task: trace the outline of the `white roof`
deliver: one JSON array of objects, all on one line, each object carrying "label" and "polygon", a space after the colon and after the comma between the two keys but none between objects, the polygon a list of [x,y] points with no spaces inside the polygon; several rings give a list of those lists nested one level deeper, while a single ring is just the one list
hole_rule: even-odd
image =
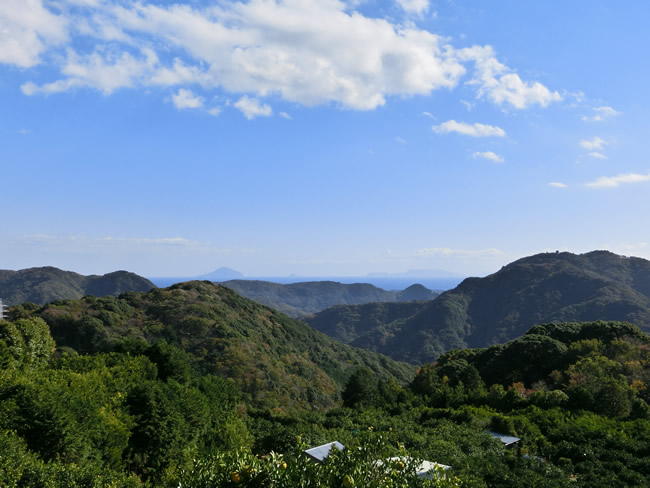
[{"label": "white roof", "polygon": [[[451,466],[446,465],[431,461],[421,460],[419,464],[416,469],[417,475],[421,478],[432,479],[434,475],[437,475],[439,470],[441,469],[445,471],[451,469]],[[408,461],[412,458],[400,457],[393,457],[388,459],[388,461]],[[380,460],[376,464],[381,465],[383,464]]]},{"label": "white roof", "polygon": [[520,441],[520,438],[508,435],[497,433],[492,431],[488,431],[489,434],[498,439],[505,445],[503,446],[508,446],[516,443]]},{"label": "white roof", "polygon": [[314,460],[318,462],[322,462],[328,457],[330,453],[333,448],[342,451],[346,448],[339,442],[335,441],[330,443],[329,443],[309,449],[304,451],[305,454]]}]

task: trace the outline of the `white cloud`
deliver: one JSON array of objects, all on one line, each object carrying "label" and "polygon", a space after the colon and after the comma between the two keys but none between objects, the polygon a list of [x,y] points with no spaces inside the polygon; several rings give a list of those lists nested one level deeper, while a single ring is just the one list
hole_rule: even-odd
[{"label": "white cloud", "polygon": [[602,150],[605,145],[608,143],[604,140],[599,137],[595,137],[591,140],[581,140],[579,144],[584,149],[590,151],[597,151]]},{"label": "white cloud", "polygon": [[425,248],[423,249],[419,249],[414,253],[418,256],[426,256],[439,255],[444,256],[467,257],[497,256],[503,254],[500,250],[493,248],[478,250],[455,249],[445,248]]},{"label": "white cloud", "polygon": [[471,111],[474,107],[474,103],[466,101],[461,99],[460,101],[467,110],[467,111]]},{"label": "white cloud", "polygon": [[492,136],[499,137],[504,137],[506,134],[504,130],[498,127],[479,123],[476,123],[472,125],[462,122],[458,122],[454,120],[450,120],[439,125],[431,127],[433,131],[440,134],[445,134],[455,132],[460,134],[467,135],[474,137],[488,137]]},{"label": "white cloud", "polygon": [[292,120],[292,118],[288,113],[284,112],[280,112],[279,115],[283,118],[287,119],[288,120]]},{"label": "white cloud", "polygon": [[607,106],[602,106],[600,107],[596,107],[592,109],[597,113],[591,116],[583,116],[582,120],[587,122],[592,121],[596,122],[605,120],[605,119],[620,115],[622,113],[617,111],[611,107]]},{"label": "white cloud", "polygon": [[64,0],[65,2],[69,4],[82,6],[91,7],[95,7],[101,5],[106,0]]},{"label": "white cloud", "polygon": [[475,65],[475,71],[474,78],[468,83],[478,86],[478,98],[485,96],[498,105],[506,103],[518,109],[523,109],[535,104],[545,107],[554,102],[562,100],[562,96],[556,91],[551,91],[539,82],[524,82],[519,76],[497,60],[492,46],[474,46],[458,51],[459,59],[466,61],[473,61]]},{"label": "white cloud", "polygon": [[489,160],[495,163],[503,163],[505,159],[501,156],[491,151],[487,151],[485,152],[475,152],[472,154],[472,158],[476,159],[477,158],[481,158]]},{"label": "white cloud", "polygon": [[566,183],[558,182],[549,182],[548,185],[549,186],[556,188],[568,188],[568,185],[564,184]]},{"label": "white cloud", "polygon": [[640,250],[645,249],[649,246],[647,242],[638,242],[640,243],[628,244],[621,244],[620,247],[628,251],[636,251]]},{"label": "white cloud", "polygon": [[210,87],[213,83],[211,75],[200,68],[195,66],[187,66],[181,59],[175,58],[171,68],[165,67],[157,67],[147,82],[154,85],[170,86],[184,84],[199,84],[205,87]]},{"label": "white cloud", "polygon": [[650,173],[643,175],[644,174],[629,173],[627,174],[623,174],[612,177],[601,177],[592,182],[586,183],[586,187],[597,188],[610,188],[617,187],[623,184],[638,183],[650,181]]},{"label": "white cloud", "polygon": [[435,120],[435,117],[430,112],[424,111],[426,112],[422,112],[422,115],[430,118],[433,120]]},{"label": "white cloud", "polygon": [[429,9],[429,0],[397,0],[397,3],[408,13],[421,15]]},{"label": "white cloud", "polygon": [[267,117],[272,115],[272,110],[270,106],[266,104],[261,104],[259,100],[254,98],[250,98],[247,96],[243,96],[233,105],[240,110],[244,115],[247,119],[251,120],[256,117],[261,116]]},{"label": "white cloud", "polygon": [[607,159],[609,158],[605,155],[601,153],[597,152],[590,152],[588,155],[594,158],[599,159]]},{"label": "white cloud", "polygon": [[[200,244],[198,242],[179,237],[147,238],[149,237],[141,238],[137,237],[133,238],[116,237],[108,236],[101,240],[106,241],[121,242],[135,244],[158,244],[163,245],[186,246],[195,246]],[[74,237],[73,235],[72,239],[79,239],[79,237]],[[86,239],[85,237],[81,237],[81,239]]]},{"label": "white cloud", "polygon": [[41,54],[51,45],[56,46],[67,40],[67,22],[63,17],[52,13],[43,6],[42,0],[1,0],[0,5],[0,63],[15,65],[23,68],[27,68],[37,65],[40,61]]},{"label": "white cloud", "polygon": [[117,53],[96,51],[91,54],[80,56],[73,49],[68,49],[66,61],[61,71],[69,77],[68,78],[39,86],[29,81],[21,86],[22,92],[26,95],[56,93],[79,87],[91,87],[100,91],[105,95],[109,95],[119,88],[137,86],[145,79],[150,78],[158,63],[158,59],[156,55],[151,49],[143,48],[138,59],[128,52]]},{"label": "white cloud", "polygon": [[199,108],[203,106],[204,101],[202,97],[194,95],[194,93],[190,90],[183,89],[179,89],[178,93],[172,96],[172,100],[177,109],[188,109]]},{"label": "white cloud", "polygon": [[[355,10],[355,3],[338,0],[258,0],[225,2],[201,7],[197,2],[162,4],[117,1],[67,0],[71,25],[70,35],[83,36],[83,52],[72,39],[67,55],[56,54],[50,60],[61,69],[61,78],[39,86],[34,83],[25,83],[22,88],[25,94],[47,94],[83,87],[94,88],[107,95],[122,87],[176,86],[184,88],[198,84],[203,88],[253,96],[259,99],[270,96],[309,106],[332,103],[336,106],[368,111],[384,104],[388,98],[429,94],[438,89],[456,87],[466,72],[465,63],[473,63],[475,67],[472,83],[478,87],[478,95],[500,105],[506,103],[520,109],[533,104],[545,106],[561,97],[539,83],[522,81],[512,70],[499,62],[490,46],[455,50],[445,38],[419,28],[411,22],[399,24],[389,19],[368,17]],[[0,33],[0,47],[10,41],[29,53],[15,57],[7,47],[0,49],[0,61],[18,63],[22,66],[33,66],[47,47],[66,40],[65,20],[47,10],[39,0],[3,0],[0,4],[0,21],[11,26],[4,38]],[[44,20],[15,20],[4,11],[16,11],[5,6],[26,3]],[[428,0],[399,0],[408,12],[423,13],[430,7]],[[174,52],[174,60],[165,59],[169,52]]]},{"label": "white cloud", "polygon": [[209,108],[208,113],[213,116],[217,116],[220,115],[221,111],[221,108],[219,107],[214,107],[210,109]]},{"label": "white cloud", "polygon": [[395,141],[401,144],[406,144],[407,141],[404,139],[398,136],[396,136]]},{"label": "white cloud", "polygon": [[312,105],[332,101],[353,109],[371,109],[385,103],[385,96],[427,94],[438,88],[455,86],[464,69],[445,47],[438,36],[411,26],[394,25],[383,19],[368,18],[356,12],[347,13],[345,4],[336,0],[309,0],[295,1],[253,0],[246,3],[234,2],[203,10],[194,9],[187,5],[162,6],[135,4],[129,7],[117,7],[112,10],[121,28],[130,32],[151,34],[160,40],[186,51],[196,60],[208,66],[214,83],[231,92],[246,92],[264,96],[272,91],[286,100]]}]

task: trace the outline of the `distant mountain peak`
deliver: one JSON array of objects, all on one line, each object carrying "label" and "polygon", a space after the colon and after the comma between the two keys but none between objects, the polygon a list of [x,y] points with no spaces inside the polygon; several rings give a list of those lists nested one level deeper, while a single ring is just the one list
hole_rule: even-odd
[{"label": "distant mountain peak", "polygon": [[203,275],[199,276],[198,279],[214,281],[223,281],[236,279],[240,279],[244,278],[244,275],[238,271],[228,267],[221,267],[216,270],[210,273]]}]

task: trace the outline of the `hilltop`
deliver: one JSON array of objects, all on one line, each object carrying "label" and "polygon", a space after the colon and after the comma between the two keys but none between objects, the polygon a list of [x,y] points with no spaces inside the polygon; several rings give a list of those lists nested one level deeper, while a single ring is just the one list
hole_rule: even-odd
[{"label": "hilltop", "polygon": [[401,291],[388,291],[370,284],[364,283],[345,284],[332,281],[317,281],[282,284],[267,281],[255,280],[231,280],[221,283],[225,286],[232,289],[241,295],[280,311],[294,318],[302,318],[335,305],[354,305],[375,302],[403,302],[417,300],[431,300],[439,294],[421,285],[415,284]]},{"label": "hilltop", "polygon": [[645,331],[650,330],[650,261],[639,258],[628,258],[602,250],[579,255],[568,253],[543,253],[517,260],[493,274],[483,278],[467,278],[456,288],[442,294],[435,300],[413,304],[407,307],[386,307],[385,303],[350,307],[337,307],[317,314],[308,320],[312,326],[350,344],[387,354],[394,358],[418,364],[435,359],[447,350],[468,347],[481,347],[504,342],[520,336],[531,327],[540,323],[604,320],[627,321],[635,324]]},{"label": "hilltop", "polygon": [[344,345],[302,323],[238,295],[232,290],[208,281],[192,281],[144,293],[128,292],[116,297],[99,298],[88,296],[81,299],[56,301],[34,311],[20,306],[12,309],[13,316],[40,317],[46,321],[57,344],[81,353],[94,353],[100,351],[140,351],[144,345],[164,340],[188,353],[195,368],[202,372],[232,379],[253,405],[274,408],[320,408],[334,405],[352,370],[362,366],[372,368],[380,378],[393,378],[403,383],[410,380],[415,370],[410,366],[398,363],[382,355]]},{"label": "hilltop", "polygon": [[37,267],[17,271],[5,270],[0,270],[0,297],[5,305],[14,305],[26,302],[30,302],[42,305],[55,300],[80,298],[86,295],[102,296],[111,295],[115,296],[127,291],[149,291],[156,286],[147,279],[133,273],[125,271],[118,271],[99,276],[95,275],[85,276],[74,272],[66,271],[53,267]]}]

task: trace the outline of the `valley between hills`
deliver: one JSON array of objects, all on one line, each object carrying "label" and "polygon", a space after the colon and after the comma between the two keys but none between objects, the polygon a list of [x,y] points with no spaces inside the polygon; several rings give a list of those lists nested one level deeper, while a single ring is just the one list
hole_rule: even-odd
[{"label": "valley between hills", "polygon": [[[91,278],[47,267],[0,274],[0,293],[8,308],[0,329],[0,482],[9,486],[251,486],[266,487],[319,486],[549,486],[648,486],[650,457],[650,261],[597,251],[585,254],[547,253],[523,258],[486,277],[465,279],[458,287],[439,294],[417,285],[397,293],[370,286],[320,282],[284,285],[236,280],[219,284],[208,281],[190,281],[163,288],[124,271]],[[320,466],[306,461],[301,450],[336,439],[351,447]],[[409,463],[398,465],[388,459],[428,459],[452,467],[453,476],[421,478]],[[517,449],[505,449],[487,430],[518,437]],[[378,469],[375,460],[385,458],[387,469]]]}]

